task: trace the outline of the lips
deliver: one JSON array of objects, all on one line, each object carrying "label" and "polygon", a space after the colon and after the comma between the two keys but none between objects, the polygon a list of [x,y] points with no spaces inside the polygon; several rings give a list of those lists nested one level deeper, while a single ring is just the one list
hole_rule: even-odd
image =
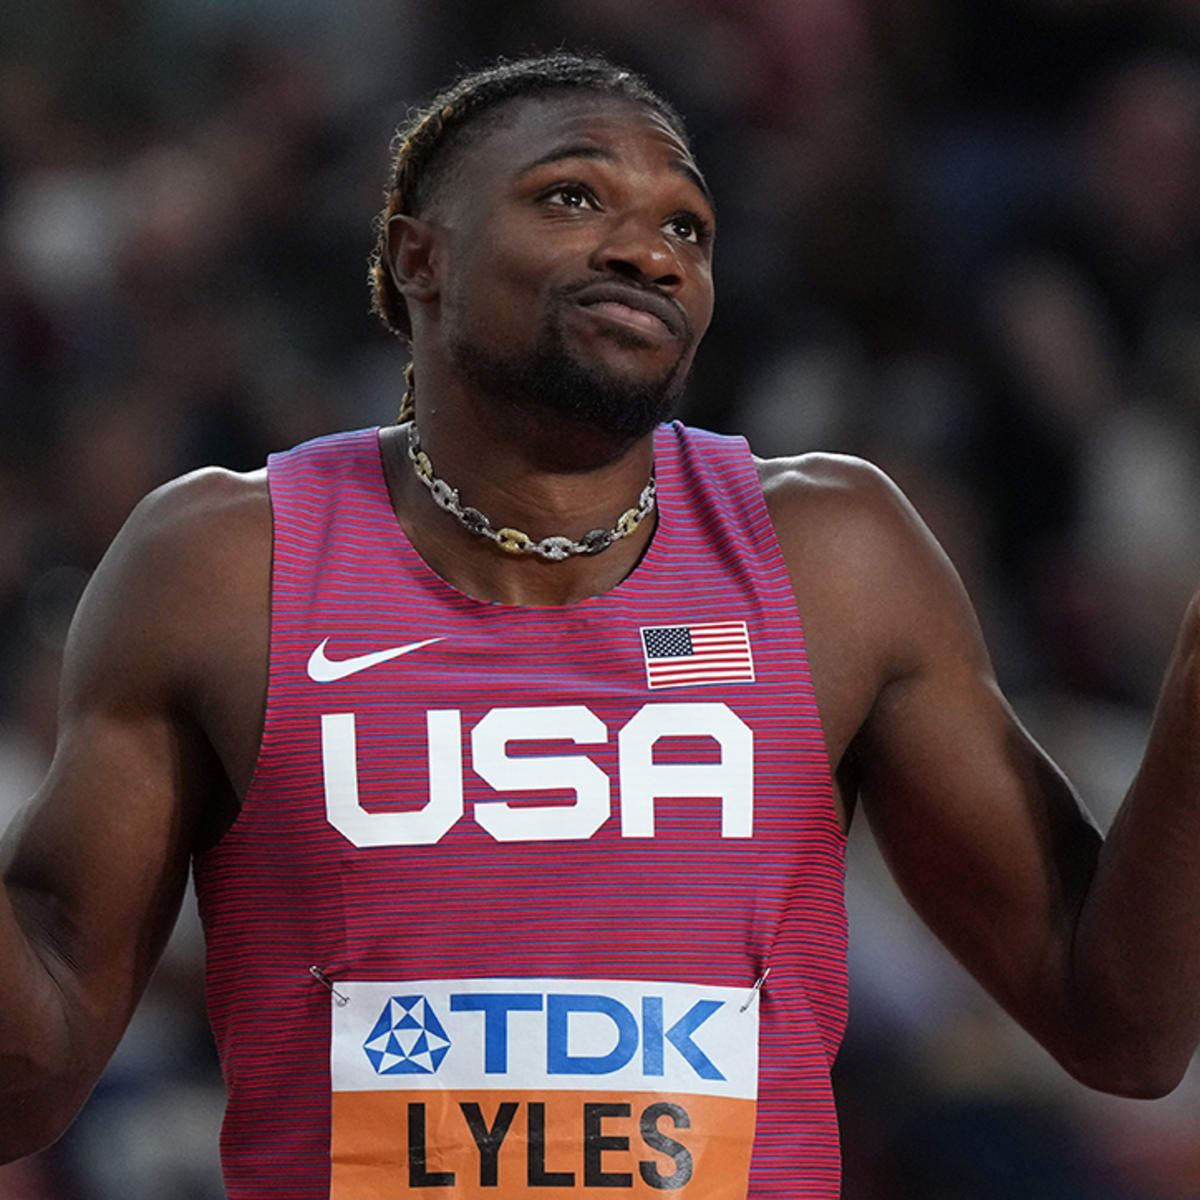
[{"label": "lips", "polygon": [[[680,339],[685,335],[687,326],[685,317],[675,303],[659,293],[633,285],[610,281],[586,285],[572,297],[576,303],[584,307],[603,306],[600,310],[618,320],[625,316],[631,324],[645,324],[648,330],[656,327],[645,322],[645,317],[639,323],[636,314],[647,314],[662,324],[673,338]],[[622,310],[633,310],[623,314]]]}]

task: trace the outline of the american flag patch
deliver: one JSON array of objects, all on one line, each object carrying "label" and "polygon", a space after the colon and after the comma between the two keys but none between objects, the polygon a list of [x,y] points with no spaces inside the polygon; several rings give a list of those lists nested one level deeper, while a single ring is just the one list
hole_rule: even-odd
[{"label": "american flag patch", "polygon": [[664,627],[642,627],[641,632],[648,687],[653,688],[683,686],[722,682],[754,682],[754,672],[747,628],[745,622],[715,622]]}]

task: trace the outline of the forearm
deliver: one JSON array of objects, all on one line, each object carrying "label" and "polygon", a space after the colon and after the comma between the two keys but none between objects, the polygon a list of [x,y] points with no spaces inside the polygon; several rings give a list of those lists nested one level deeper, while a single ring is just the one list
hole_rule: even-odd
[{"label": "forearm", "polygon": [[0,1111],[0,1161],[9,1161],[37,1150],[59,1134],[82,1099],[77,1067],[72,1055],[64,1002],[63,975],[57,977],[30,931],[32,909],[7,887],[0,886]]},{"label": "forearm", "polygon": [[1163,1094],[1178,1083],[1200,1038],[1200,606],[1195,600],[1187,614],[1163,687],[1142,766],[1106,840],[1077,923],[1070,964],[1071,1014],[1085,1036],[1083,1059],[1074,1068],[1085,1079],[1092,1068],[1086,1060],[1103,1061],[1101,1087],[1134,1094]]}]

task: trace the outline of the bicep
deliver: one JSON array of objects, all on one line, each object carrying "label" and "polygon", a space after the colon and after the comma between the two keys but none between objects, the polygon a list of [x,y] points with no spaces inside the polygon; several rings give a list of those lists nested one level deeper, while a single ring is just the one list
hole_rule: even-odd
[{"label": "bicep", "polygon": [[47,778],[4,837],[0,863],[12,910],[42,973],[36,992],[56,1001],[54,1014],[46,1014],[46,1034],[83,1074],[99,1067],[119,1038],[173,924],[184,887],[197,810],[196,783],[205,745],[176,700],[177,676],[168,638],[174,618],[165,593],[171,581],[156,577],[155,538],[135,524],[117,542],[85,593],[68,639],[61,689],[59,741]]},{"label": "bicep", "polygon": [[1068,979],[1070,939],[1097,861],[1101,838],[1067,781],[1024,729],[998,689],[971,606],[953,568],[925,534],[908,549],[912,566],[894,601],[904,640],[902,668],[882,686],[855,743],[864,811],[900,888],[933,931],[1011,1012],[1036,1031],[1053,1019]]},{"label": "bicep", "polygon": [[176,913],[186,879],[190,830],[181,788],[185,760],[194,753],[173,723],[160,715],[89,711],[76,714],[65,727],[47,780],[14,823],[4,842],[4,881],[27,934],[60,984],[71,990],[93,1020],[111,1009],[121,1022],[147,978]]},{"label": "bicep", "polygon": [[1063,776],[1020,725],[998,688],[977,620],[958,574],[914,509],[882,472],[859,460],[823,454],[760,465],[769,512],[791,571],[831,766],[840,785],[856,789],[885,859],[905,896],[934,932],[1011,1013],[1046,1044],[1062,1044],[1071,1009],[1073,943],[1098,864],[1102,838]]}]

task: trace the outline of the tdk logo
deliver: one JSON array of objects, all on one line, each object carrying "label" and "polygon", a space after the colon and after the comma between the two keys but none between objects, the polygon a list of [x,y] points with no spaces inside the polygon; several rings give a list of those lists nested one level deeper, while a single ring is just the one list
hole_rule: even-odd
[{"label": "tdk logo", "polygon": [[[612,1074],[633,1063],[640,1052],[641,1074],[651,1077],[663,1077],[669,1045],[701,1080],[722,1080],[726,1078],[692,1036],[725,1002],[701,998],[670,1024],[666,1022],[663,996],[642,995],[638,1012],[610,995],[579,993],[537,993],[517,992],[452,993],[449,998],[451,1013],[478,1013],[482,1022],[482,1068],[485,1075],[508,1075],[510,1042],[519,1039],[523,1049],[529,1048],[530,1023],[544,1024],[545,1069],[548,1076],[599,1076]],[[545,1013],[541,1020],[524,1015]]]},{"label": "tdk logo", "polygon": [[[456,992],[449,995],[450,1013],[477,1014],[482,1027],[465,1040],[482,1043],[481,1061],[474,1066],[488,1076],[507,1076],[510,1071],[510,1042],[519,1043],[521,1054],[530,1052],[534,1021],[544,1036],[544,1062],[547,1076],[607,1076],[631,1065],[646,1077],[663,1077],[672,1053],[700,1079],[719,1081],[726,1077],[692,1036],[723,1006],[723,1000],[699,999],[668,1025],[662,996],[643,995],[637,1011],[612,996],[586,993]],[[362,1047],[379,1075],[432,1074],[438,1070],[452,1042],[425,995],[391,997]]]},{"label": "tdk logo", "polygon": [[376,1072],[381,1075],[416,1074],[432,1074],[437,1071],[451,1044],[445,1030],[428,1001],[423,995],[392,996],[385,1006],[363,1047]]},{"label": "tdk logo", "polygon": [[346,1003],[331,1003],[333,1042],[332,1081],[334,1090],[466,1092],[503,1090],[706,1096],[751,1099],[757,1091],[758,1002],[747,1004],[748,987],[657,981],[594,979],[493,977],[444,980],[370,981],[337,980]]}]

